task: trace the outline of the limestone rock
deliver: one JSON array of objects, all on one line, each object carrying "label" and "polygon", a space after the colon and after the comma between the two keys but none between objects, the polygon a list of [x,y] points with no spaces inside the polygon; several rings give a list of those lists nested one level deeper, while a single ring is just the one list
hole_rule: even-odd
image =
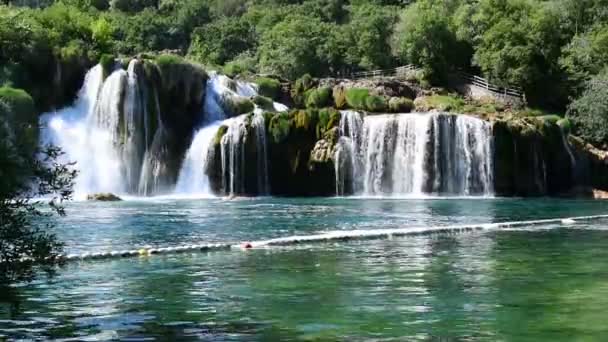
[{"label": "limestone rock", "polygon": [[87,195],[87,200],[90,201],[110,202],[114,202],[121,201],[123,200],[119,197],[111,193],[97,193],[95,194],[91,194]]}]

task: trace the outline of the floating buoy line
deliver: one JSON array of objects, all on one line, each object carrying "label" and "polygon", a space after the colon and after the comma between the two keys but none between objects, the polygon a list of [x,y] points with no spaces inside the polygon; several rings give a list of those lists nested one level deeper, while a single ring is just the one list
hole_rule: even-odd
[{"label": "floating buoy line", "polygon": [[448,226],[424,227],[414,227],[390,229],[381,229],[337,231],[311,235],[292,236],[272,239],[239,243],[193,244],[174,247],[164,247],[160,248],[144,247],[139,249],[105,252],[60,255],[58,258],[65,262],[112,259],[184,253],[220,251],[225,250],[246,250],[254,248],[266,248],[274,246],[285,246],[306,243],[316,243],[338,241],[374,239],[390,239],[397,237],[438,234],[452,234],[485,231],[494,231],[502,229],[558,224],[562,226],[571,226],[581,222],[602,219],[608,219],[608,215],[595,215],[578,217],[492,223]]}]

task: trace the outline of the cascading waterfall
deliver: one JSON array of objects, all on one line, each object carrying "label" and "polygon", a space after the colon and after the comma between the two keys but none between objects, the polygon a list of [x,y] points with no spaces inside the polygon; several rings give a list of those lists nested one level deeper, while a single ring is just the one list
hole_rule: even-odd
[{"label": "cascading waterfall", "polygon": [[44,114],[41,118],[43,143],[51,143],[59,146],[66,152],[65,161],[75,161],[79,172],[75,186],[76,197],[83,197],[90,193],[104,192],[136,194],[146,187],[146,183],[158,180],[144,178],[145,160],[150,143],[149,137],[154,135],[152,127],[163,128],[159,117],[153,119],[158,121],[152,124],[145,107],[146,96],[158,96],[147,91],[141,84],[137,70],[141,62],[135,59],[130,62],[127,70],[116,69],[104,81],[103,76],[103,68],[99,65],[91,69],[87,74],[82,88],[74,105],[57,112]]},{"label": "cascading waterfall", "polygon": [[[103,98],[102,85],[106,94],[117,92],[115,82],[104,86],[102,66],[98,65],[90,70],[87,74],[74,106],[52,113],[48,113],[41,116],[41,139],[43,143],[60,146],[65,152],[64,161],[75,161],[79,172],[75,185],[75,194],[78,198],[90,193],[101,192],[123,192],[122,180],[120,176],[121,161],[113,146],[116,131],[104,129],[111,120],[100,120],[97,114],[101,112],[103,107],[110,108],[117,108],[118,104],[111,105],[110,102],[98,103],[98,99]],[[116,74],[112,80],[119,78],[121,74]]]},{"label": "cascading waterfall", "polygon": [[[257,160],[256,164],[257,194],[270,194],[270,189],[268,175],[266,125],[262,110],[256,107],[253,116],[249,119],[244,115],[234,118],[229,118],[230,113],[225,110],[223,103],[230,97],[251,97],[257,95],[257,89],[254,84],[238,81],[234,81],[223,75],[211,74],[206,87],[205,110],[206,121],[203,123],[203,127],[196,132],[192,143],[185,157],[179,176],[176,188],[177,193],[188,194],[211,195],[210,182],[205,172],[211,151],[213,140],[220,126],[226,126],[227,130],[221,141],[220,147],[222,175],[225,192],[229,194],[242,194],[245,190],[245,145],[248,134],[246,124],[250,124],[254,135]],[[278,103],[273,103],[276,111],[286,111],[287,107]],[[250,123],[245,121],[250,119]]]},{"label": "cascading waterfall", "polygon": [[491,195],[493,191],[492,137],[490,124],[482,120],[463,115],[435,114],[411,114],[366,116],[362,121],[359,114],[351,112],[343,112],[340,126],[341,136],[335,157],[336,167],[336,190],[340,196],[348,193],[368,195],[415,195],[430,194],[465,195]]},{"label": "cascading waterfall", "polygon": [[263,195],[270,195],[270,185],[268,169],[268,158],[266,128],[266,122],[262,111],[256,108],[251,124],[256,140],[257,172],[257,178],[258,194]]}]

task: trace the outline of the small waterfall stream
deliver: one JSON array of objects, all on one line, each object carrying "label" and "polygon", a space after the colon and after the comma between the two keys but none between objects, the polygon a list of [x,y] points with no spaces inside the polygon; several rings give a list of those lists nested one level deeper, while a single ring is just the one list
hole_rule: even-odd
[{"label": "small waterfall stream", "polygon": [[469,195],[493,195],[493,155],[491,127],[486,121],[463,115],[437,114],[426,114],[376,115],[363,118],[357,112],[343,111],[340,126],[341,137],[335,154],[337,195],[354,194],[371,196],[382,195],[420,195],[424,194]]}]

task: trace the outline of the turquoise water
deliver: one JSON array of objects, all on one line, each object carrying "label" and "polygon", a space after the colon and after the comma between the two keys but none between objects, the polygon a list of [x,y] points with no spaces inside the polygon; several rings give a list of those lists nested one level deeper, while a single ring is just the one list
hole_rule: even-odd
[{"label": "turquoise water", "polygon": [[[242,251],[223,251],[72,263],[60,269],[54,278],[43,277],[31,284],[20,285],[11,296],[4,294],[0,308],[0,336],[17,339],[48,338],[84,340],[246,340],[402,340],[443,338],[496,341],[581,340],[603,340],[608,333],[608,220],[570,226],[551,225],[524,229],[454,234],[437,234],[380,240],[309,244]],[[67,252],[88,252],[212,242],[237,242],[337,230],[417,227],[607,214],[608,202],[549,199],[307,199],[181,200],[170,198],[109,203],[72,203],[56,232],[67,244]]]}]

